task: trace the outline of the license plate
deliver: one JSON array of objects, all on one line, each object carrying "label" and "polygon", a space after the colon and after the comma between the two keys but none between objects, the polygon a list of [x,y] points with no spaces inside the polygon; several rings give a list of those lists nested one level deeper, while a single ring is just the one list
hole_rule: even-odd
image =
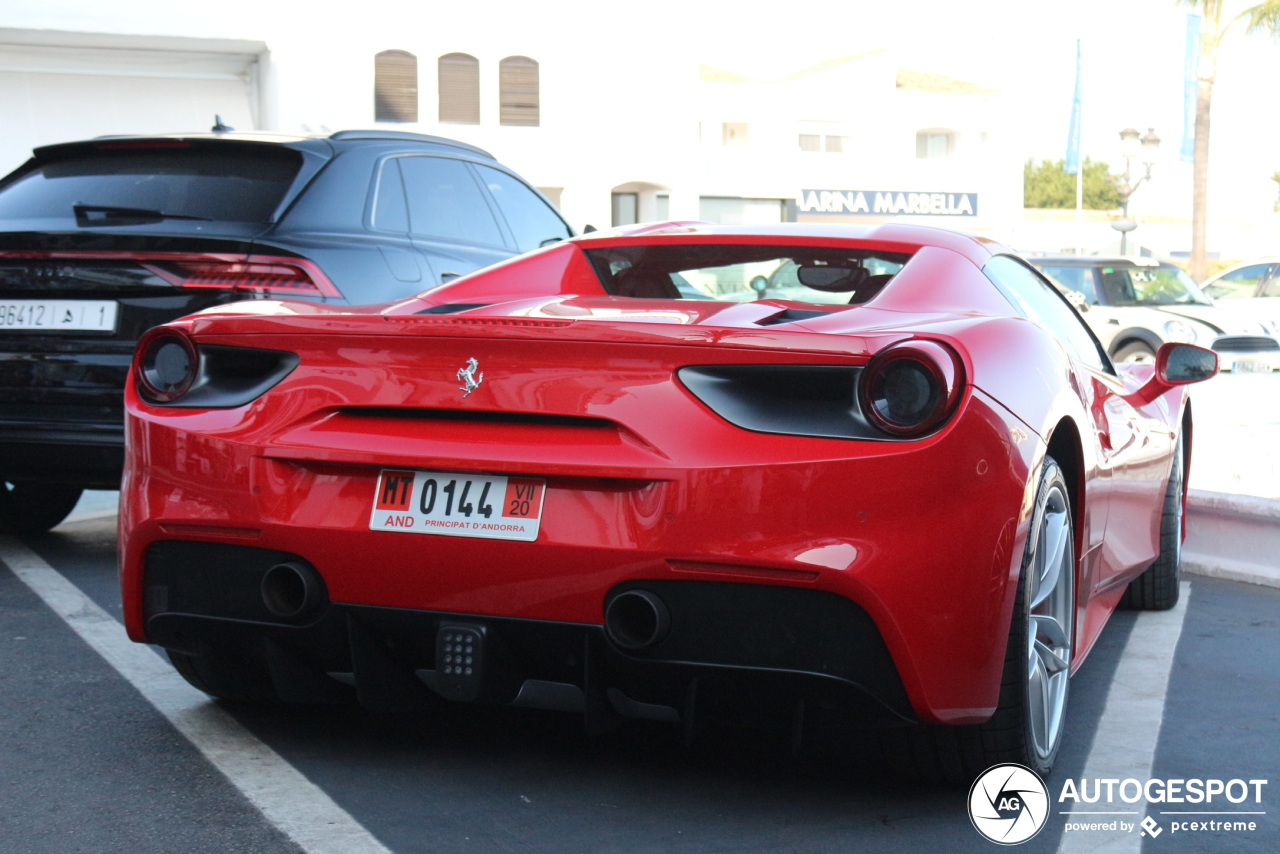
[{"label": "license plate", "polygon": [[1270,365],[1264,362],[1256,360],[1241,360],[1235,362],[1233,366],[1233,371],[1241,373],[1251,372],[1266,373],[1270,373],[1271,369]]},{"label": "license plate", "polygon": [[63,300],[10,300],[0,302],[0,329],[55,331],[92,331],[115,332],[118,306],[115,301]]},{"label": "license plate", "polygon": [[382,470],[377,483],[370,525],[371,530],[507,540],[535,541],[539,532],[545,487],[544,480],[537,478],[479,475],[413,470]]}]

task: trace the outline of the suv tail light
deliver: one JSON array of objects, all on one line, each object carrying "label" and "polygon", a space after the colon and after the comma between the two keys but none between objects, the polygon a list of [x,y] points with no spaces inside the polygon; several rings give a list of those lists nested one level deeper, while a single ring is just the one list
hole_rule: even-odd
[{"label": "suv tail light", "polygon": [[174,287],[225,289],[245,292],[246,295],[315,298],[341,298],[341,293],[314,263],[304,258],[226,253],[163,253],[53,251],[49,252],[0,252],[0,258],[80,262],[100,261],[133,262]]},{"label": "suv tail light", "polygon": [[165,256],[158,255],[137,259],[138,263],[171,284],[179,287],[242,290],[265,295],[340,297],[340,293],[313,263],[304,259],[261,256],[211,255],[188,256],[184,255]]}]

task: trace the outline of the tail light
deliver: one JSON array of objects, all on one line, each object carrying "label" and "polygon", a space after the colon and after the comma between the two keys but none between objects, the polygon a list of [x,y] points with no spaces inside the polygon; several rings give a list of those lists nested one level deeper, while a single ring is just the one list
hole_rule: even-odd
[{"label": "tail light", "polygon": [[858,392],[860,406],[868,422],[882,432],[899,438],[916,438],[937,430],[954,412],[963,389],[963,370],[959,359],[951,350],[936,342],[908,341],[887,348],[876,355],[862,372]]},{"label": "tail light", "polygon": [[139,396],[152,406],[171,406],[183,408],[219,409],[243,406],[261,397],[287,376],[300,362],[299,356],[291,352],[221,344],[202,343],[198,346],[184,330],[176,326],[153,328],[142,337],[136,349],[132,369]]},{"label": "tail light", "polygon": [[187,335],[175,329],[162,327],[154,329],[144,335],[137,348],[134,363],[135,378],[141,395],[151,403],[170,403],[184,396],[194,384],[199,372],[199,357],[195,346]]},{"label": "tail light", "polygon": [[73,263],[98,261],[132,262],[174,287],[224,289],[242,292],[246,295],[315,298],[341,298],[341,293],[315,263],[303,258],[222,253],[163,253],[52,251],[2,251],[0,258],[9,259],[66,260]]},{"label": "tail light", "polygon": [[209,288],[248,291],[263,295],[341,297],[339,292],[315,264],[305,259],[261,256],[203,255],[194,256],[175,255],[171,256],[151,256],[137,259],[142,266],[174,286],[192,288]]}]

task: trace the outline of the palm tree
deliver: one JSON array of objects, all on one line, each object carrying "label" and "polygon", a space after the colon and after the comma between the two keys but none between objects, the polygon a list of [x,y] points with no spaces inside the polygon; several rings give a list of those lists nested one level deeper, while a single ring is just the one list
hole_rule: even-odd
[{"label": "palm tree", "polygon": [[1191,276],[1199,282],[1207,276],[1206,235],[1210,116],[1212,92],[1216,76],[1216,53],[1225,35],[1237,22],[1246,21],[1246,32],[1266,31],[1274,35],[1280,35],[1280,0],[1268,0],[1249,7],[1223,22],[1223,10],[1226,0],[1178,0],[1181,4],[1196,7],[1202,18],[1199,55],[1198,81],[1194,130],[1193,176],[1192,248],[1189,264]]}]

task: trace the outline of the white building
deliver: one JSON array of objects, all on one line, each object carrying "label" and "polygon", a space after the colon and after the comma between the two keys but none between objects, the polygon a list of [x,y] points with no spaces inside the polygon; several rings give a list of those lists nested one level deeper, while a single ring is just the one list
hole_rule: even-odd
[{"label": "white building", "polygon": [[[108,13],[74,0],[0,11],[0,169],[13,169],[38,145],[107,134],[208,130],[217,115],[236,129],[299,132],[380,126],[452,137],[484,147],[543,189],[577,228],[671,218],[742,222],[789,220],[873,223],[899,217],[999,235],[1014,230],[1021,216],[1021,160],[1001,131],[1000,93],[912,69],[887,49],[819,60],[767,78],[700,64],[697,57],[650,28],[647,38],[590,38],[553,26],[485,27],[486,7],[455,10],[425,26],[401,26],[372,14],[355,21],[309,22],[304,33],[282,15],[192,17],[148,0],[121,0]],[[69,5],[79,11],[76,30],[67,28]]]}]

